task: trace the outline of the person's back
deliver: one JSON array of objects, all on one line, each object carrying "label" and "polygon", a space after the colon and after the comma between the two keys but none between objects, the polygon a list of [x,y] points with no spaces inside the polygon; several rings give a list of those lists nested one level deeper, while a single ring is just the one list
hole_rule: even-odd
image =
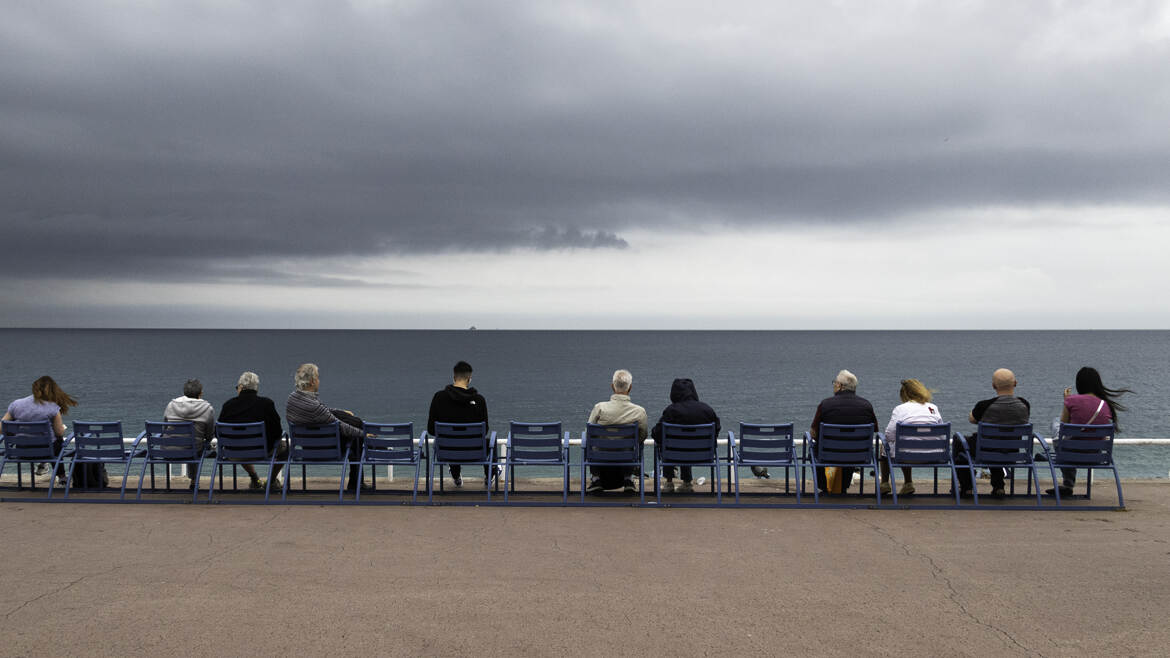
[{"label": "person's back", "polygon": [[979,422],[1006,425],[1015,425],[1026,424],[1030,422],[1030,407],[1025,399],[1013,395],[1002,395],[983,401],[976,405],[976,410],[973,414]]},{"label": "person's back", "polygon": [[283,431],[280,417],[276,409],[274,401],[264,396],[259,396],[257,390],[240,390],[237,396],[224,402],[217,420],[222,423],[248,423],[261,422],[265,423],[266,440],[270,451],[276,442],[280,440]]},{"label": "person's back", "polygon": [[[992,387],[996,393],[995,397],[979,401],[970,412],[968,420],[973,424],[988,423],[1000,425],[1018,425],[1030,422],[1030,405],[1026,399],[1014,395],[1018,383],[1013,372],[1005,368],[1000,368],[993,372]],[[1000,497],[1004,495],[1005,481],[1005,470],[999,467],[990,467],[989,472],[993,497]],[[960,487],[960,493],[964,496],[970,495],[974,485],[970,472],[966,469],[959,468],[956,474]],[[960,445],[956,443],[954,449],[956,464],[968,464],[966,456],[961,453]],[[976,431],[969,446],[973,453],[978,453],[978,435]]]},{"label": "person's back", "polygon": [[[486,399],[470,384],[473,371],[471,365],[464,361],[459,361],[454,365],[452,378],[453,382],[434,394],[428,410],[427,431],[429,435],[435,435],[435,422],[455,424],[481,422],[485,424],[485,439],[489,435],[487,431],[488,415]],[[449,464],[449,471],[455,486],[462,487],[461,466],[457,464]],[[489,467],[484,465],[484,486],[490,485],[492,476]]]},{"label": "person's back", "polygon": [[[591,411],[587,423],[599,425],[612,425],[637,424],[639,441],[644,441],[648,434],[648,419],[645,409],[641,406],[633,403],[630,398],[632,387],[632,374],[626,370],[619,370],[614,373],[611,384],[612,394],[609,399],[596,403]],[[591,471],[592,479],[587,488],[590,492],[599,492],[609,489],[623,488],[631,494],[634,490],[634,485],[632,480],[633,468],[623,466],[592,466]]]},{"label": "person's back", "polygon": [[[692,380],[688,378],[678,378],[673,381],[670,394],[671,404],[664,409],[658,421],[652,430],[651,435],[656,443],[662,440],[663,423],[683,425],[698,425],[711,423],[715,425],[713,436],[717,437],[721,429],[720,420],[712,407],[699,399],[696,388]],[[673,481],[675,470],[673,466],[663,466],[664,491],[674,491]],[[686,492],[691,488],[692,468],[688,466],[681,467],[682,491]]]},{"label": "person's back", "polygon": [[[211,404],[202,399],[203,388],[201,382],[197,378],[185,382],[183,395],[170,401],[164,412],[164,420],[168,422],[192,422],[194,426],[196,450],[201,453],[208,447],[213,436],[214,424],[214,410]],[[198,462],[194,462],[189,465],[188,475],[191,479],[191,487],[195,487],[195,478],[198,471]]]}]

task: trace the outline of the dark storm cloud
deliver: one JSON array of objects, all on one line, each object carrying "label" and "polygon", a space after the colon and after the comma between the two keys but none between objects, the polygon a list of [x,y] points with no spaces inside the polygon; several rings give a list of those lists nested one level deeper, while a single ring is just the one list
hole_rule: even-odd
[{"label": "dark storm cloud", "polygon": [[[1168,40],[1140,30],[1154,21],[1159,5],[1131,5],[1101,14],[1038,3],[994,3],[958,9],[807,5],[640,5],[550,2],[345,4],[336,2],[188,3],[141,8],[117,3],[5,3],[0,10],[0,217],[5,251],[0,276],[283,281],[292,285],[362,285],[360,274],[306,281],[264,259],[502,250],[624,248],[628,228],[684,230],[697,223],[864,222],[928,210],[1011,204],[1166,203],[1170,176]],[[224,268],[251,258],[251,276]]]}]

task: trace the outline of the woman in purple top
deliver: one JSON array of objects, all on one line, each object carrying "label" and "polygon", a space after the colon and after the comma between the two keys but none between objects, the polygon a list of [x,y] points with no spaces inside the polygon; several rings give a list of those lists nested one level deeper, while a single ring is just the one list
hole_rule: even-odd
[{"label": "woman in purple top", "polygon": [[[1091,367],[1082,367],[1076,374],[1076,395],[1070,387],[1064,390],[1064,401],[1060,419],[1062,423],[1089,425],[1116,425],[1118,411],[1126,411],[1126,407],[1116,400],[1131,389],[1111,389],[1104,386],[1098,371]],[[1077,469],[1066,468],[1062,470],[1063,481],[1060,491],[1061,495],[1071,495]]]},{"label": "woman in purple top", "polygon": [[[15,400],[9,405],[2,419],[8,421],[32,422],[49,420],[52,428],[57,437],[54,448],[59,454],[66,429],[61,416],[78,404],[76,400],[62,390],[50,376],[42,376],[32,383],[32,395]],[[66,478],[63,466],[58,469],[57,475],[63,486]]]}]

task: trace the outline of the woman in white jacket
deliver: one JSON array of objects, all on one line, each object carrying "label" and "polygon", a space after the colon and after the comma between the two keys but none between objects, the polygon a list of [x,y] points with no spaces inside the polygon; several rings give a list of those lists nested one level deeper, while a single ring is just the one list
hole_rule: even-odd
[{"label": "woman in white jacket", "polygon": [[[894,408],[885,431],[886,439],[893,449],[896,438],[896,428],[898,424],[934,424],[943,422],[938,409],[932,402],[932,393],[923,383],[916,379],[906,379],[901,382],[900,394],[901,404]],[[882,478],[881,490],[884,495],[892,490],[889,483],[890,476],[888,456],[883,456],[880,466]],[[913,494],[915,490],[912,480],[912,469],[908,467],[901,467],[905,482],[899,491],[899,495]]]}]

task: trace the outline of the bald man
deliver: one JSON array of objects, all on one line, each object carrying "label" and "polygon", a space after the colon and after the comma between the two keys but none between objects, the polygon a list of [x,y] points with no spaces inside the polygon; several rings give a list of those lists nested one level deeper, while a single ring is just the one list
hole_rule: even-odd
[{"label": "bald man", "polygon": [[[997,396],[978,402],[969,415],[969,422],[976,424],[982,422],[1007,425],[1027,424],[1030,420],[1030,405],[1028,401],[1015,395],[1015,390],[1018,384],[1013,371],[1001,367],[992,374],[992,387]],[[1004,496],[1004,468],[990,468],[990,475],[992,489],[991,494],[996,497]],[[971,495],[973,485],[970,472],[965,469],[957,469],[961,496]],[[967,464],[966,458],[960,454],[959,444],[955,444],[955,463]]]}]

